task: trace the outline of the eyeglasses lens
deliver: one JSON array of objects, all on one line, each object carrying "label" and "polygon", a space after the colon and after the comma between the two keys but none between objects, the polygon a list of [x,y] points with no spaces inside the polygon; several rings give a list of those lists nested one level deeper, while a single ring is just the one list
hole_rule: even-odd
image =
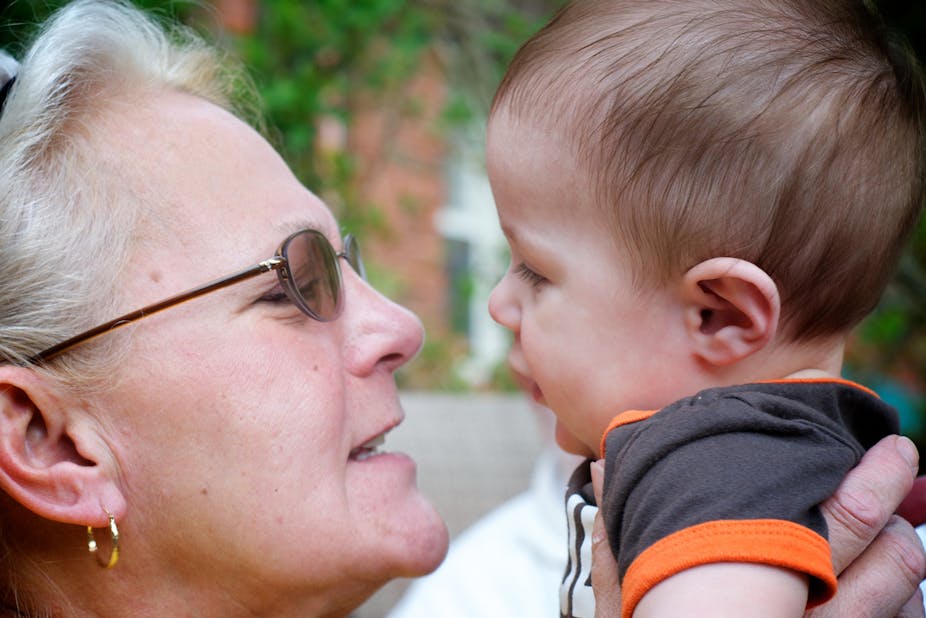
[{"label": "eyeglasses lens", "polygon": [[362,279],[366,280],[365,266],[361,256],[359,244],[356,238],[349,233],[344,239],[344,253],[351,266]]},{"label": "eyeglasses lens", "polygon": [[290,290],[302,303],[304,308],[319,320],[328,321],[335,319],[340,312],[341,283],[336,254],[328,241],[321,233],[310,230],[292,236],[282,251],[287,261],[289,273],[293,279],[285,283],[290,286]]}]

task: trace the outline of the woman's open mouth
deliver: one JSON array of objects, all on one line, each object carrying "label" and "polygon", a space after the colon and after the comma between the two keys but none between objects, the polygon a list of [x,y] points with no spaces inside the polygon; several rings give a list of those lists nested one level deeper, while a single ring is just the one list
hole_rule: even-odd
[{"label": "woman's open mouth", "polygon": [[362,461],[371,457],[385,453],[380,448],[385,444],[385,432],[380,434],[358,447],[352,449],[349,455],[349,460],[358,461]]}]

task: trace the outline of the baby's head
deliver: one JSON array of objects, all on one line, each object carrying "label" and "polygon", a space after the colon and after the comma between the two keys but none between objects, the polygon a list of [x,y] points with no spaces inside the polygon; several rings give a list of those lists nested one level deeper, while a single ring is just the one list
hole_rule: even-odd
[{"label": "baby's head", "polygon": [[755,263],[774,279],[782,296],[785,323],[798,339],[848,330],[876,305],[922,202],[923,135],[920,85],[908,60],[883,47],[871,18],[857,1],[630,0],[573,2],[519,51],[496,95],[492,123],[513,122],[558,143],[575,159],[584,201],[599,212],[575,212],[575,203],[562,204],[578,216],[599,216],[631,254],[639,281],[664,280],[711,256],[734,256]]},{"label": "baby's head", "polygon": [[[488,164],[503,227],[516,207],[519,217],[554,226],[566,252],[572,235],[607,234],[629,284],[623,295],[652,303],[651,292],[679,279],[697,265],[718,257],[738,258],[767,276],[780,299],[779,335],[799,344],[843,336],[873,309],[890,277],[922,204],[924,157],[923,87],[913,57],[886,36],[859,0],[596,0],[571,3],[519,50],[497,92],[488,130]],[[536,362],[523,362],[536,383]],[[518,251],[513,245],[513,269],[520,267]]]}]

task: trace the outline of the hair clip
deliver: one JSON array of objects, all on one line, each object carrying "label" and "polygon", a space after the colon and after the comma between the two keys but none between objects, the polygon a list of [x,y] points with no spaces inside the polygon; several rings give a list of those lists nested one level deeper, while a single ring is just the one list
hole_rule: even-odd
[{"label": "hair clip", "polygon": [[0,112],[1,114],[5,106],[7,97],[16,79],[16,75],[12,75],[3,85],[0,89]]},{"label": "hair clip", "polygon": [[3,110],[10,91],[15,81],[20,68],[20,64],[5,52],[0,51],[0,80],[4,80],[0,88],[0,114]]}]

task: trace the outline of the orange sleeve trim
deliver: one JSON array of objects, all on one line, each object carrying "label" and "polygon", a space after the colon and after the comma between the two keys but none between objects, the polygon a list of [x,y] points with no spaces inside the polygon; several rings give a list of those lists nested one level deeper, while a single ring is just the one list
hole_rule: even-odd
[{"label": "orange sleeve trim", "polygon": [[600,457],[605,458],[605,443],[608,433],[612,430],[620,426],[645,420],[655,414],[659,410],[650,410],[646,411],[640,410],[629,410],[615,416],[609,423],[602,435],[599,448]]},{"label": "orange sleeve trim", "polygon": [[764,383],[816,383],[821,384],[832,383],[841,384],[852,387],[867,393],[875,397],[880,399],[880,396],[873,390],[865,386],[843,378],[828,377],[830,378],[793,378],[773,380],[765,380]]},{"label": "orange sleeve trim", "polygon": [[820,581],[824,585],[812,587],[808,607],[825,602],[836,593],[836,579],[831,562],[829,545],[823,537],[804,526],[789,521],[762,519],[758,520],[724,520],[708,522],[687,528],[662,539],[642,552],[629,567],[621,584],[623,618],[631,618],[635,607],[647,592],[659,583],[680,572],[693,567],[720,562],[747,562],[782,567],[806,574]]},{"label": "orange sleeve trim", "polygon": [[[606,437],[610,431],[620,426],[645,420],[660,410],[628,410],[617,415],[609,423],[602,435],[599,447],[599,457],[604,459]],[[856,388],[877,398],[881,398],[876,392],[869,388],[848,379],[833,377],[825,378],[796,378],[765,380],[758,383],[775,383],[779,384],[794,383],[814,383],[821,384],[832,383],[841,384]]]}]

